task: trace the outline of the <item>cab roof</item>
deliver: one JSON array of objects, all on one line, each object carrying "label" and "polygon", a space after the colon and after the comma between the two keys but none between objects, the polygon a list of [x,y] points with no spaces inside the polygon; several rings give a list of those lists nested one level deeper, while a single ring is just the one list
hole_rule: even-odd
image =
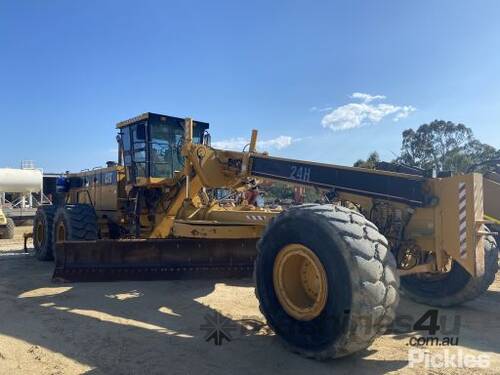
[{"label": "cab roof", "polygon": [[[184,124],[184,118],[182,118],[171,116],[154,113],[148,112],[142,114],[123,121],[117,123],[116,128],[118,129],[140,122],[147,120],[152,120],[161,122],[165,122],[167,124],[173,124],[180,125]],[[209,123],[197,121],[194,121],[194,125],[197,127],[201,127],[204,129],[209,129]]]}]

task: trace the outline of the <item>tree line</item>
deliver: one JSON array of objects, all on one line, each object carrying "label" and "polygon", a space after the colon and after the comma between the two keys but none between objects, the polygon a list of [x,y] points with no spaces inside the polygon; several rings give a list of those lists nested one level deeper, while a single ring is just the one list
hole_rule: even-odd
[{"label": "tree line", "polygon": [[[483,172],[496,168],[496,164],[500,164],[500,151],[494,147],[481,142],[475,138],[471,129],[460,123],[456,124],[450,121],[436,120],[430,123],[419,126],[417,130],[409,129],[403,131],[400,154],[392,162],[418,168],[425,170],[448,171],[455,173],[466,173],[474,170]],[[374,169],[380,160],[379,154],[375,151],[370,153],[366,160],[361,159],[355,162],[353,166]],[[488,161],[497,161],[491,163]]]}]

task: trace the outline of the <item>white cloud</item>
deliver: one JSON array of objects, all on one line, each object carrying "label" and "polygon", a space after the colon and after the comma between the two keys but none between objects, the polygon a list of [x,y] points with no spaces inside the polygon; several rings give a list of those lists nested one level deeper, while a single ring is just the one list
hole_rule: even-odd
[{"label": "white cloud", "polygon": [[247,139],[240,137],[236,138],[233,138],[225,140],[217,141],[212,142],[211,146],[218,149],[241,150],[250,142]]},{"label": "white cloud", "polygon": [[283,135],[276,138],[268,140],[257,142],[257,147],[262,149],[273,148],[280,150],[284,148],[288,147],[295,141],[289,136],[283,136]]},{"label": "white cloud", "polygon": [[365,125],[377,123],[390,115],[395,122],[407,117],[412,112],[417,109],[410,105],[401,106],[385,103],[373,104],[372,101],[377,100],[384,100],[386,97],[382,95],[373,95],[355,92],[351,96],[351,98],[361,100],[361,103],[350,103],[333,109],[323,117],[321,122],[323,127],[335,130],[343,130],[355,128]]},{"label": "white cloud", "polygon": [[400,120],[401,119],[408,117],[408,115],[416,110],[416,108],[410,105],[408,106],[404,106],[400,107],[401,109],[396,115],[393,120],[396,122]]},{"label": "white cloud", "polygon": [[350,96],[350,98],[355,99],[359,99],[366,103],[368,103],[375,100],[382,100],[386,99],[386,96],[382,95],[372,95],[364,93],[356,92]]},{"label": "white cloud", "polygon": [[[296,142],[303,140],[300,138],[294,138],[287,136],[282,135],[275,138],[266,140],[258,141],[257,144],[257,148],[263,151],[271,149],[280,150],[285,148]],[[224,140],[212,142],[212,147],[220,149],[234,150],[241,151],[245,146],[249,144],[249,140],[245,138],[240,137]]]},{"label": "white cloud", "polygon": [[326,112],[332,110],[333,108],[329,106],[321,108],[319,107],[314,106],[309,109],[311,113],[312,112]]}]

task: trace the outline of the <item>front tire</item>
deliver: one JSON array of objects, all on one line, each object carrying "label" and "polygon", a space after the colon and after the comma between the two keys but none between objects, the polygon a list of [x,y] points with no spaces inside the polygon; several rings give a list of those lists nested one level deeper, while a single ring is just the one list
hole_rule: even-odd
[{"label": "front tire", "polygon": [[438,307],[447,307],[459,305],[477,298],[486,291],[495,279],[496,274],[498,270],[498,249],[496,241],[494,237],[490,235],[485,237],[485,273],[480,277],[472,277],[457,261],[452,261],[452,265],[450,271],[445,274],[433,276],[428,274],[416,275],[409,275],[401,278],[401,288],[404,295],[419,303],[425,304]]},{"label": "front tire", "polygon": [[[260,303],[260,307],[270,326],[291,350],[310,358],[323,359],[343,357],[368,347],[376,337],[382,334],[394,318],[399,298],[398,294],[399,280],[395,269],[396,263],[388,248],[387,240],[378,232],[377,228],[362,215],[341,206],[311,204],[293,208],[282,213],[270,223],[258,244],[258,254],[255,267],[256,293]],[[287,267],[284,258],[289,259]]]},{"label": "front tire", "polygon": [[48,261],[53,260],[53,255],[52,251],[53,245],[52,235],[53,231],[53,224],[55,212],[55,206],[42,206],[37,209],[33,225],[33,241],[36,258],[41,261]]},{"label": "front tire", "polygon": [[98,229],[96,213],[92,206],[85,204],[71,204],[60,207],[55,214],[53,230],[53,251],[54,257],[57,257],[56,248],[56,243],[64,241],[89,241],[98,239]]}]

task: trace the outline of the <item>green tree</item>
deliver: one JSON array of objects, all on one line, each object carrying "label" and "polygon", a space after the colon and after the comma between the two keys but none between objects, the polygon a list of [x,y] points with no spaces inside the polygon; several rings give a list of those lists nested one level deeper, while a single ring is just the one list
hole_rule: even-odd
[{"label": "green tree", "polygon": [[436,120],[428,124],[423,124],[416,131],[412,129],[408,129],[403,132],[401,155],[396,161],[410,166],[418,167],[426,170],[433,169],[440,171],[449,170],[455,172],[466,172],[469,167],[477,163],[492,159],[500,156],[500,152],[493,147],[482,143],[475,139],[471,129],[462,124],[456,124],[450,121]]},{"label": "green tree", "polygon": [[293,197],[293,187],[285,183],[279,182],[274,182],[271,186],[266,189],[262,188],[261,189],[266,191],[268,195],[269,198],[276,199],[292,199]]},{"label": "green tree", "polygon": [[310,187],[306,187],[305,192],[304,199],[304,203],[314,203],[321,200],[323,196],[321,190]]},{"label": "green tree", "polygon": [[375,169],[378,162],[380,162],[380,158],[379,154],[375,151],[371,152],[366,160],[359,159],[352,165],[355,167],[365,168],[370,169]]},{"label": "green tree", "polygon": [[[279,199],[280,200],[290,199],[294,199],[294,185],[281,182],[273,182],[273,184],[269,186],[261,186],[260,189],[266,193],[266,198],[269,200]],[[320,190],[313,187],[306,187],[304,194],[304,203],[313,203],[322,198],[322,193]]]}]

